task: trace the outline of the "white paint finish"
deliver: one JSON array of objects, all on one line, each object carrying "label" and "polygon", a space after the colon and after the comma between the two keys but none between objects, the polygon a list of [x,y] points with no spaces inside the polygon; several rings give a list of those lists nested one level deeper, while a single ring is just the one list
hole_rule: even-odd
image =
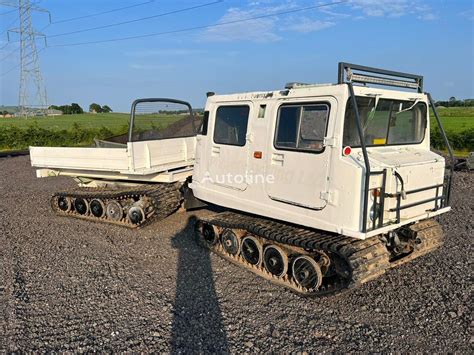
[{"label": "white paint finish", "polygon": [[[271,155],[270,159],[266,159],[266,172],[274,177],[274,182],[265,184],[265,189],[267,194],[271,199],[311,209],[320,209],[325,207],[328,201],[322,198],[328,190],[328,177],[331,151],[332,147],[325,147],[323,151],[318,153],[310,152],[283,150],[275,147],[272,133],[270,139],[266,139],[268,146],[268,151]],[[304,101],[298,101],[302,104],[325,104],[329,106],[329,116],[327,126],[327,137],[332,137],[334,133],[333,123],[337,114],[337,102],[333,97],[325,96],[316,96]],[[276,118],[280,107],[285,101],[279,100],[275,102],[270,132],[276,132],[277,121]]]},{"label": "white paint finish", "polygon": [[[51,169],[63,175],[115,179],[130,179],[135,181],[152,182],[165,182],[180,181],[191,175],[190,170],[194,163],[194,157],[196,138],[191,136],[184,138],[177,138],[158,141],[148,141],[128,143],[126,148],[71,148],[49,147],[30,147],[30,158],[33,167]],[[186,173],[176,172],[186,168]]]},{"label": "white paint finish", "polygon": [[[352,156],[342,156],[342,138],[346,103],[349,97],[347,85],[327,85],[329,86],[307,87],[290,90],[287,96],[279,91],[228,95],[216,95],[208,98],[206,109],[210,111],[208,136],[198,136],[197,154],[199,158],[194,167],[192,188],[196,197],[218,205],[323,230],[335,232],[362,239],[395,229],[404,224],[446,212],[450,208],[432,212],[426,212],[435,204],[427,204],[401,211],[401,224],[388,226],[372,232],[362,233],[363,182],[365,168],[359,149],[353,149]],[[215,119],[214,111],[217,105],[239,103],[252,101],[255,107],[266,105],[265,118],[257,118],[255,111],[251,114],[248,133],[253,137],[251,144],[234,152],[234,156],[239,155],[238,162],[231,167],[233,172],[263,174],[275,173],[279,169],[284,173],[299,176],[303,174],[313,178],[306,183],[278,184],[274,185],[250,184],[243,190],[232,189],[210,183],[203,178],[213,168],[220,151],[213,143],[212,136]],[[311,161],[305,157],[305,153],[297,153],[289,160],[287,151],[276,151],[273,146],[278,104],[285,103],[318,101],[320,97],[330,98],[332,107],[326,139],[327,146],[319,161]],[[368,148],[373,172],[387,168],[387,192],[396,192],[399,187],[393,175],[394,167],[407,180],[406,188],[412,189],[442,183],[445,159],[429,151],[429,119],[423,143],[412,145]],[[427,97],[423,94],[362,87],[354,87],[356,95],[378,95],[389,98],[407,100],[419,99],[427,104]],[[402,205],[432,197],[436,193],[432,190],[418,194],[409,195]],[[320,212],[296,205],[324,206]],[[262,151],[263,159],[253,159],[253,151]],[[380,186],[382,178],[372,178],[371,186]],[[271,194],[287,201],[283,202],[269,198]],[[395,214],[386,212],[386,218],[394,218]],[[385,207],[385,211],[392,207],[390,202]],[[327,206],[321,198],[329,200]]]},{"label": "white paint finish", "polygon": [[60,168],[58,169],[36,169],[36,176],[40,178],[60,176],[64,176],[91,179],[99,179],[134,182],[138,184],[140,183],[177,182],[184,182],[188,177],[192,175],[193,169],[192,167],[186,167],[175,170],[151,173],[143,175],[137,174],[128,174],[125,172],[122,173],[93,170],[77,170]]},{"label": "white paint finish", "polygon": [[192,164],[194,159],[195,137],[187,137],[185,138],[178,138],[158,140],[137,142],[128,143],[132,155],[133,165],[132,171],[135,171],[143,169],[151,169],[158,167],[166,166],[168,164],[173,164],[186,162]]},{"label": "white paint finish", "polygon": [[61,168],[76,169],[86,169],[102,171],[118,171],[128,169],[127,149],[115,148],[73,148],[51,147],[30,147],[30,157],[33,167]]},{"label": "white paint finish", "polygon": [[213,184],[236,191],[245,191],[248,186],[245,177],[248,171],[248,160],[253,148],[254,144],[252,135],[247,134],[252,130],[250,117],[256,115],[252,102],[248,101],[237,101],[233,102],[227,102],[223,105],[219,104],[209,105],[206,109],[210,111],[210,116],[215,117],[217,108],[222,106],[245,105],[249,106],[249,117],[247,129],[246,141],[244,146],[237,146],[225,144],[221,144],[214,142],[214,125],[208,126],[208,136],[210,147],[210,154],[207,154],[207,160],[208,164],[206,168],[209,175],[208,176]]}]

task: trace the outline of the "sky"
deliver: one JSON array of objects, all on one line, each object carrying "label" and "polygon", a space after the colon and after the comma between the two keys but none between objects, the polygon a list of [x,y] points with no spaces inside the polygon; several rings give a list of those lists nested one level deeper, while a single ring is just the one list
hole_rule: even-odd
[{"label": "sky", "polygon": [[[133,99],[145,97],[170,97],[190,101],[194,107],[204,107],[207,92],[226,93],[282,89],[287,82],[332,83],[337,82],[337,63],[342,61],[424,75],[426,91],[431,92],[435,100],[443,100],[453,96],[459,99],[474,98],[474,2],[467,0],[350,0],[331,5],[335,0],[195,0],[32,0],[36,5],[51,12],[52,24],[48,24],[48,14],[34,10],[32,17],[33,27],[47,36],[36,39],[40,66],[50,104],[60,105],[75,102],[86,108],[93,102],[110,105],[114,111],[127,112]],[[6,30],[18,28],[18,13],[11,7],[0,5],[0,105],[16,105],[18,101],[19,65],[18,34],[11,32],[9,43]],[[158,35],[113,42],[72,45],[148,34]],[[114,24],[145,18],[150,18],[119,25]],[[107,28],[88,30],[104,25],[113,25]],[[0,3],[15,3],[15,0],[5,0]]]}]

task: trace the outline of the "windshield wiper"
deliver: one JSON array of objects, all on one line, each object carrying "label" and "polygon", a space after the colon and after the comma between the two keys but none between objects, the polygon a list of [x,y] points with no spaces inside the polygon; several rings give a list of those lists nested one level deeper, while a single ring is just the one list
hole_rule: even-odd
[{"label": "windshield wiper", "polygon": [[373,119],[375,116],[376,110],[378,105],[379,99],[381,95],[377,94],[373,95],[375,99],[374,107],[372,108],[367,117],[367,119],[364,125],[363,130],[365,134],[365,132],[369,124]]},{"label": "windshield wiper", "polygon": [[408,111],[412,109],[420,100],[421,99],[415,99],[414,103],[409,107],[405,109],[394,113],[396,115],[400,114],[400,113]]}]

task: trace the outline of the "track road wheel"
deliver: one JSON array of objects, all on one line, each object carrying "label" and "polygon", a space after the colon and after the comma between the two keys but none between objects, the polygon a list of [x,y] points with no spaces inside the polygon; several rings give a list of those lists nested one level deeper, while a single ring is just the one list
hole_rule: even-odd
[{"label": "track road wheel", "polygon": [[293,277],[297,285],[305,289],[314,290],[318,289],[322,282],[322,274],[321,269],[319,265],[312,257],[305,255],[301,255],[296,258],[293,262],[292,267],[292,271]]},{"label": "track road wheel", "polygon": [[71,199],[68,197],[58,197],[57,200],[57,204],[59,209],[64,212],[68,212],[71,211],[72,205]]},{"label": "track road wheel", "polygon": [[281,277],[287,274],[288,268],[288,258],[286,254],[282,249],[274,245],[270,245],[265,248],[263,256],[263,262],[266,270],[276,277]]},{"label": "track road wheel", "polygon": [[221,242],[224,250],[229,254],[234,256],[238,254],[240,250],[240,243],[238,238],[235,233],[231,230],[230,229],[226,229],[222,234],[221,238]]},{"label": "track road wheel", "polygon": [[243,238],[241,248],[241,254],[248,263],[252,265],[258,265],[261,263],[262,255],[262,247],[259,241],[255,238],[251,236],[246,236],[248,237]]},{"label": "track road wheel", "polygon": [[114,221],[119,221],[122,219],[123,215],[123,209],[121,205],[116,201],[112,201],[107,202],[106,209],[106,214],[108,218]]},{"label": "track road wheel", "polygon": [[130,208],[127,215],[129,220],[132,224],[137,224],[141,223],[144,219],[145,218],[145,214],[142,208],[137,206],[134,206]]},{"label": "track road wheel", "polygon": [[90,204],[90,208],[91,214],[95,217],[100,218],[104,216],[105,212],[105,207],[103,202],[99,199],[93,199]]},{"label": "track road wheel", "polygon": [[80,198],[76,198],[74,201],[74,208],[77,213],[81,215],[86,215],[89,211],[89,204],[86,199]]},{"label": "track road wheel", "polygon": [[215,245],[218,240],[217,236],[212,225],[208,224],[199,220],[195,226],[195,234],[197,243],[201,246],[208,249]]}]

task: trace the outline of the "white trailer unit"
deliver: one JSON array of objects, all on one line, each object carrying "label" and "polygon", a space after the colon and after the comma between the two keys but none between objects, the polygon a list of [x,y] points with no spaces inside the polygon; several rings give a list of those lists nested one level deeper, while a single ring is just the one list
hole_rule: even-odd
[{"label": "white trailer unit", "polygon": [[167,216],[178,208],[183,200],[182,187],[191,175],[195,159],[196,133],[196,118],[189,103],[172,99],[140,99],[133,103],[128,134],[109,141],[96,141],[96,147],[81,148],[59,147],[30,147],[31,165],[37,169],[37,177],[62,176],[72,176],[78,183],[81,189],[56,193],[51,200],[52,207],[59,214],[92,220],[114,223],[130,227],[142,226],[153,218]]},{"label": "white trailer unit", "polygon": [[58,175],[77,177],[82,185],[95,186],[103,186],[108,184],[127,181],[140,183],[169,182],[185,181],[187,177],[191,176],[194,162],[196,138],[192,137],[173,138],[164,140],[137,142],[129,142],[124,145],[117,145],[113,148],[99,147],[78,148],[74,147],[30,147],[31,165],[37,169],[37,177],[60,176]]}]

